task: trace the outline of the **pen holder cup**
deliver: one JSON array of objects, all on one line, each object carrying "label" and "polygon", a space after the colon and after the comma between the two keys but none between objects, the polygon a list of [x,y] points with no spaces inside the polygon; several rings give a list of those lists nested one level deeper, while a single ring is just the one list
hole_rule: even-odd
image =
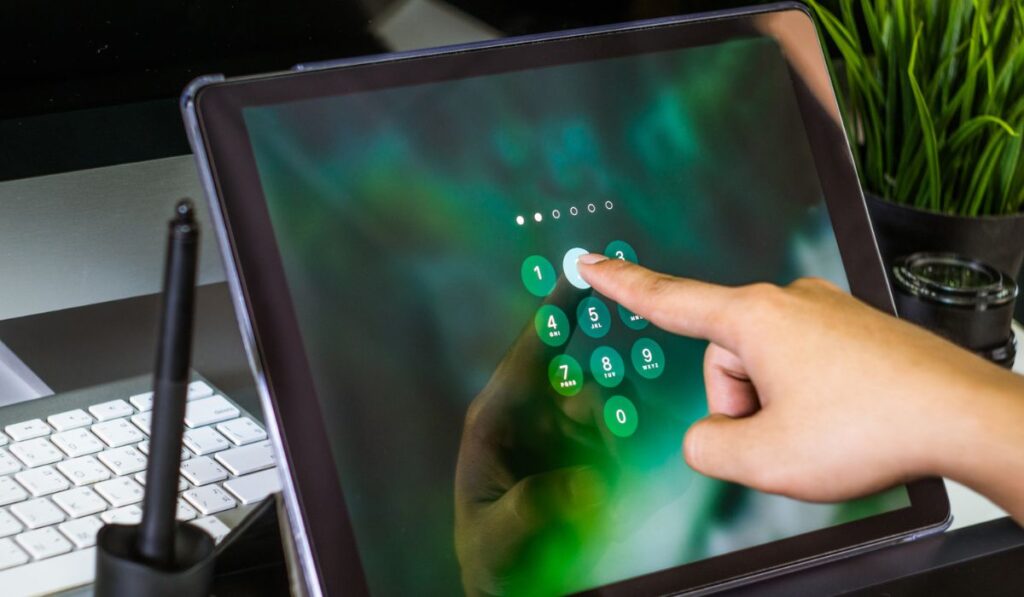
[{"label": "pen holder cup", "polygon": [[175,562],[172,567],[164,568],[151,565],[142,559],[136,546],[139,532],[139,525],[106,525],[99,532],[97,537],[95,597],[123,597],[144,595],[148,597],[208,597],[212,585],[215,560],[214,554],[215,542],[204,530],[190,524],[178,523],[176,527],[175,548]]}]

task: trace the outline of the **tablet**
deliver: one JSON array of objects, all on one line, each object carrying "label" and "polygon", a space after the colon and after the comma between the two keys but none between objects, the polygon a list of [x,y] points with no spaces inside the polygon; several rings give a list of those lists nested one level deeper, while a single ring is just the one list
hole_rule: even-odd
[{"label": "tablet", "polygon": [[925,480],[842,505],[807,504],[703,477],[686,467],[680,447],[687,428],[707,412],[702,373],[704,342],[668,334],[589,288],[574,269],[577,255],[590,250],[673,274],[733,285],[763,281],[784,284],[804,275],[825,276],[887,313],[893,308],[813,22],[796,4],[645,22],[298,68],[290,72],[232,80],[205,77],[185,91],[183,108],[212,209],[240,322],[284,472],[284,497],[312,594],[662,594],[742,582],[944,528],[950,510],[940,480]]}]

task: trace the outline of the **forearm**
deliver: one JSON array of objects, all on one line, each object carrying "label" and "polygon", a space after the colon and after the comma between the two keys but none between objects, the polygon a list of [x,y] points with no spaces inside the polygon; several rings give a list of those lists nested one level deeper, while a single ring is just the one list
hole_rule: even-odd
[{"label": "forearm", "polygon": [[1019,523],[1024,524],[1024,377],[993,369],[982,379],[975,378],[975,383],[947,403],[951,407],[946,414],[945,437],[935,437],[933,441],[946,445],[935,445],[932,453],[936,455],[935,472],[964,484],[983,494],[1008,512]]}]

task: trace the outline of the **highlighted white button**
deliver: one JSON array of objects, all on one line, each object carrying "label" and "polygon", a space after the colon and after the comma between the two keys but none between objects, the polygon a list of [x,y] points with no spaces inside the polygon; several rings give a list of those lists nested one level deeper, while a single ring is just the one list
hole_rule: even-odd
[{"label": "highlighted white button", "polygon": [[580,275],[578,269],[578,260],[581,256],[590,253],[586,249],[578,248],[572,248],[564,255],[562,266],[566,280],[575,287],[581,289],[588,289],[591,287]]}]

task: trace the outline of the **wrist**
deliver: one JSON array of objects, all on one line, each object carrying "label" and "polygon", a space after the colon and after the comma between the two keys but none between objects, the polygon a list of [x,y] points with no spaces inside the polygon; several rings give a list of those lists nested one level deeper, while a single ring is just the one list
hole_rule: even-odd
[{"label": "wrist", "polygon": [[951,478],[982,493],[1019,518],[1024,504],[1024,378],[986,364],[984,368],[973,372],[965,378],[969,383],[958,384],[950,389],[953,394],[945,396],[941,404],[936,405],[937,415],[943,421],[935,426],[928,448],[930,474]]}]

